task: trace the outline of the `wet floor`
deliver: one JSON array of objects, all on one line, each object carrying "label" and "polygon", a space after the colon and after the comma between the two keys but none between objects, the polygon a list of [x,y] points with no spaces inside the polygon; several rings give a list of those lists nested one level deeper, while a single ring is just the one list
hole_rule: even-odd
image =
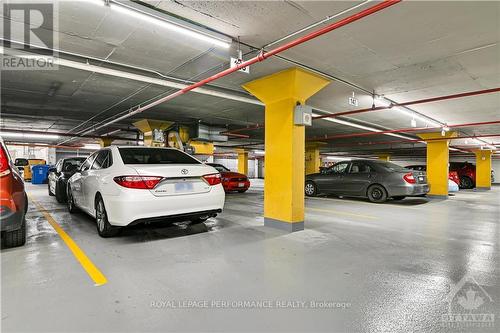
[{"label": "wet floor", "polygon": [[[373,204],[361,199],[325,197],[306,199],[306,230],[289,234],[263,226],[263,196],[261,183],[257,182],[248,193],[227,195],[225,212],[201,225],[171,224],[138,226],[126,230],[118,237],[107,239],[98,237],[93,219],[83,214],[71,215],[47,193],[46,186],[27,185],[29,194],[44,207],[109,281],[97,288],[57,233],[32,203],[28,215],[28,241],[25,247],[2,250],[2,332],[25,331],[69,332],[76,331],[224,331],[229,332],[246,331],[411,332],[500,331],[500,186],[488,192],[462,191],[447,200],[408,199],[384,204]],[[470,314],[482,314],[487,316],[470,318]]]}]

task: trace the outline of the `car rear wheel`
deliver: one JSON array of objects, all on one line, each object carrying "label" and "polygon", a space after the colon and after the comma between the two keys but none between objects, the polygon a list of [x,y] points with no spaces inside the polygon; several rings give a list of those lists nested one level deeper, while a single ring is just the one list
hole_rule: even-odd
[{"label": "car rear wheel", "polygon": [[472,179],[466,176],[462,176],[460,179],[460,187],[467,189],[472,189],[474,186]]},{"label": "car rear wheel", "polygon": [[67,206],[69,213],[71,213],[72,214],[77,212],[78,210],[78,209],[75,204],[74,199],[71,188],[69,185],[67,188]]},{"label": "car rear wheel", "polygon": [[26,241],[26,221],[24,217],[23,218],[20,228],[16,230],[5,232],[4,236],[3,245],[6,247],[16,247],[24,245]]},{"label": "car rear wheel", "polygon": [[406,197],[404,196],[396,196],[392,197],[394,199],[392,200],[400,201],[398,200],[402,200]]},{"label": "car rear wheel", "polygon": [[386,201],[387,199],[387,192],[383,186],[379,185],[376,184],[369,187],[367,193],[368,198],[371,202],[378,203],[382,203]]},{"label": "car rear wheel", "polygon": [[317,195],[317,188],[314,182],[310,181],[307,181],[305,185],[305,192],[306,196],[312,197]]},{"label": "car rear wheel", "polygon": [[97,229],[99,236],[104,238],[116,236],[119,233],[120,229],[119,227],[115,227],[110,224],[107,217],[107,214],[102,197],[98,196],[96,203],[96,221]]}]

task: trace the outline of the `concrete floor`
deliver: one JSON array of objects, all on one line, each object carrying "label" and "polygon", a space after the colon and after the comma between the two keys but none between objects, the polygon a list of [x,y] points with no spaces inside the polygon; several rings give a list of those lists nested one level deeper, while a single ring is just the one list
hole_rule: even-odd
[{"label": "concrete floor", "polygon": [[[493,301],[482,295],[483,304],[476,310],[496,315],[496,323],[475,331],[500,331],[500,254],[500,187],[487,192],[463,191],[445,201],[417,198],[383,204],[372,204],[360,199],[320,198],[306,199],[306,231],[289,234],[263,227],[263,195],[261,182],[256,182],[248,193],[228,195],[224,213],[202,226],[142,226],[127,230],[119,237],[108,239],[98,237],[94,222],[84,214],[69,215],[64,207],[47,195],[46,186],[28,185],[29,194],[45,207],[109,280],[107,284],[96,287],[55,231],[32,204],[28,216],[28,241],[25,247],[2,250],[2,331],[48,331],[52,332],[93,331],[242,331],[417,332],[456,332],[461,328],[443,326],[442,315],[448,312],[447,295],[464,275],[472,276]],[[324,301],[335,308],[312,309],[310,301]],[[227,301],[225,309],[217,308],[212,301]],[[240,304],[234,302],[244,300],[268,302]],[[200,301],[197,308],[189,305],[188,301]]]}]

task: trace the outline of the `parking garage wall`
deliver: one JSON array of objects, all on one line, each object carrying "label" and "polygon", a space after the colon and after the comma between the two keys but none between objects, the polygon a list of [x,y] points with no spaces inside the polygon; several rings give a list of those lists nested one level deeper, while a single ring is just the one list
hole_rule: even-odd
[{"label": "parking garage wall", "polygon": [[[237,159],[221,158],[214,158],[214,163],[216,163],[224,165],[224,166],[232,171],[237,172],[238,170],[238,161]],[[255,164],[256,164],[254,159],[249,159],[248,162],[248,175],[246,175],[250,178],[255,178],[256,173],[254,172],[256,171]]]}]

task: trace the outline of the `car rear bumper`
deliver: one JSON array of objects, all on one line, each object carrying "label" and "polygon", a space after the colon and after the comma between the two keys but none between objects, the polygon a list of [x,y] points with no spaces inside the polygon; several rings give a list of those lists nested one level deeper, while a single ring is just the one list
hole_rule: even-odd
[{"label": "car rear bumper", "polygon": [[121,191],[119,195],[115,196],[104,196],[104,201],[108,217],[109,224],[116,226],[125,226],[145,222],[151,222],[173,220],[179,221],[204,216],[212,216],[222,211],[225,200],[225,194],[222,185],[211,186],[211,191],[205,193],[176,195],[158,197],[153,195],[150,191],[139,190],[129,191]]},{"label": "car rear bumper", "polygon": [[405,184],[407,185],[395,186],[391,186],[389,190],[389,196],[417,196],[426,194],[429,192],[429,188],[428,184]]},{"label": "car rear bumper", "polygon": [[[237,191],[248,190],[248,189],[250,186],[250,182],[248,181],[231,181],[223,183],[224,190],[227,191]],[[243,184],[243,186],[240,186],[240,184]]]}]

